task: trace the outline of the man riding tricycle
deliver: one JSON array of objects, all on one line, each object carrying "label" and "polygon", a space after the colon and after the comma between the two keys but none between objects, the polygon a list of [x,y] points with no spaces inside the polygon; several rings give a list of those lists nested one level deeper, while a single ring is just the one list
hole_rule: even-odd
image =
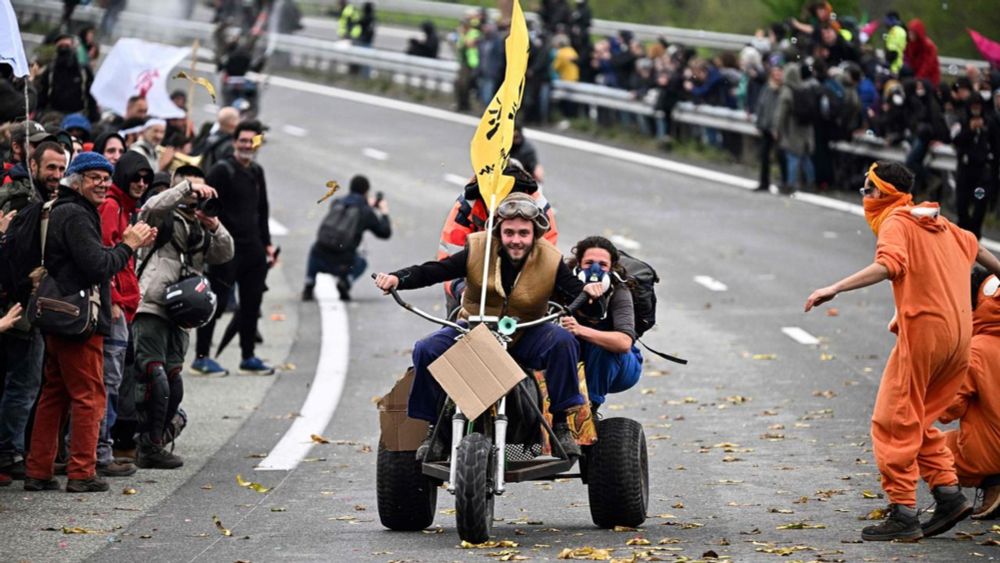
[{"label": "man riding tricycle", "polygon": [[[486,542],[492,530],[494,497],[504,494],[508,482],[578,477],[588,486],[592,519],[599,527],[636,526],[644,522],[649,492],[645,437],[640,423],[622,417],[593,421],[584,378],[579,375],[580,348],[575,337],[557,322],[579,308],[588,309],[605,293],[608,284],[584,282],[571,271],[556,248],[542,238],[549,222],[530,196],[512,192],[497,206],[494,230],[469,235],[465,249],[445,259],[374,276],[377,287],[392,295],[401,306],[443,327],[414,346],[412,386],[408,394],[407,416],[428,423],[427,437],[418,448],[390,450],[385,439],[380,440],[377,477],[378,506],[381,523],[392,530],[420,530],[433,524],[438,488],[443,482],[456,498],[456,523],[460,539],[472,543]],[[464,276],[467,282],[458,323],[434,317],[404,302],[395,290],[425,287]],[[578,463],[579,473],[567,473]]]}]

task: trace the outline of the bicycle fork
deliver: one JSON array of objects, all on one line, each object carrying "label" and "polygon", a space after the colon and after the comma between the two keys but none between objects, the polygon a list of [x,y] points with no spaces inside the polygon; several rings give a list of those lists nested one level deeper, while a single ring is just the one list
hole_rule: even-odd
[{"label": "bicycle fork", "polygon": [[455,494],[455,485],[457,469],[457,449],[463,437],[467,420],[466,416],[462,412],[456,403],[455,408],[455,412],[452,418],[452,439],[448,485],[447,489],[451,494]]}]

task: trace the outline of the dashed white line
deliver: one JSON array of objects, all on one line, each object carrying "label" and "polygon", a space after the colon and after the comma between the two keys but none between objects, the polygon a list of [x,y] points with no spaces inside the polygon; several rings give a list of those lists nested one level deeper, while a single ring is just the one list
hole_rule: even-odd
[{"label": "dashed white line", "polygon": [[311,434],[323,434],[337,407],[346,379],[349,354],[349,329],[347,312],[339,297],[332,277],[324,274],[317,278],[315,296],[321,312],[321,328],[322,332],[320,354],[313,381],[299,416],[265,458],[256,466],[255,470],[292,470],[304,459],[313,445]]},{"label": "dashed white line", "polygon": [[449,183],[462,187],[463,187],[468,183],[470,178],[455,174],[448,173],[444,175],[444,180]]},{"label": "dashed white line", "polygon": [[712,291],[719,292],[723,292],[728,290],[728,286],[725,284],[709,276],[703,275],[694,276],[694,281]]},{"label": "dashed white line", "polygon": [[362,149],[362,154],[367,157],[374,159],[374,160],[383,161],[387,160],[389,156],[388,153],[370,147]]},{"label": "dashed white line", "polygon": [[271,236],[286,236],[289,232],[288,228],[273,218],[269,218],[268,221],[269,227],[269,231]]},{"label": "dashed white line", "polygon": [[287,134],[292,136],[299,137],[305,137],[308,135],[308,131],[306,129],[293,125],[287,124],[282,127],[282,131]]},{"label": "dashed white line", "polygon": [[610,237],[610,241],[619,248],[628,251],[637,251],[641,248],[641,244],[637,241],[621,235],[615,234]]},{"label": "dashed white line", "polygon": [[782,332],[797,342],[804,345],[817,345],[820,341],[815,337],[799,327],[782,327]]}]

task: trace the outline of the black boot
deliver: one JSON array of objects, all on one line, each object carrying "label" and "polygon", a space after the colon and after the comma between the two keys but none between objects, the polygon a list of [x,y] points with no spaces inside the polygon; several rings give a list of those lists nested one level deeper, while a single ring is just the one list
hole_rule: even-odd
[{"label": "black boot", "polygon": [[916,541],[923,537],[919,520],[915,509],[897,504],[891,504],[889,517],[881,523],[876,525],[865,527],[862,532],[862,539],[866,541],[890,541],[894,540],[907,541]]},{"label": "black boot", "polygon": [[179,456],[167,451],[159,445],[154,443],[144,437],[140,441],[136,463],[139,468],[150,469],[174,469],[183,466],[183,459]]},{"label": "black boot", "polygon": [[558,442],[569,457],[578,457],[582,454],[580,448],[566,421],[553,424],[553,431]]},{"label": "black boot", "polygon": [[931,490],[936,502],[933,515],[930,520],[921,525],[924,537],[930,537],[946,532],[971,514],[973,507],[957,485],[937,487]]}]

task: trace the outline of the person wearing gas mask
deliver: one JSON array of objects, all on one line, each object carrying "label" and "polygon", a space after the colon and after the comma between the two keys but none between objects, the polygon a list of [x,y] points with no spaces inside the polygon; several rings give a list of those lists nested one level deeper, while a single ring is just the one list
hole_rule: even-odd
[{"label": "person wearing gas mask", "polygon": [[175,174],[173,187],[150,198],[141,209],[139,218],[159,227],[159,235],[153,248],[141,255],[137,271],[142,299],[133,323],[136,388],[134,393],[140,426],[136,464],[141,468],[174,469],[184,464],[181,457],[165,450],[165,432],[171,424],[183,398],[182,368],[189,342],[189,330],[203,325],[213,317],[218,302],[203,274],[207,265],[225,264],[234,256],[233,238],[218,218],[199,208],[198,202],[218,197],[215,189],[205,184],[202,170],[192,166],[181,166]]},{"label": "person wearing gas mask", "polygon": [[65,114],[82,113],[92,122],[97,122],[100,117],[98,104],[90,93],[94,78],[92,71],[88,66],[80,64],[74,44],[76,38],[69,34],[62,34],[55,39],[56,55],[54,59],[37,77],[37,111],[42,112],[52,110]]},{"label": "person wearing gas mask", "polygon": [[996,189],[996,178],[994,173],[998,151],[998,132],[994,130],[995,122],[987,116],[987,104],[978,96],[971,96],[966,103],[964,117],[952,127],[953,143],[957,158],[956,191],[956,204],[959,226],[974,233],[977,238],[981,238],[982,225],[990,202]]},{"label": "person wearing gas mask", "polygon": [[604,290],[596,316],[588,315],[589,310],[579,310],[574,315],[561,317],[561,325],[578,339],[580,346],[580,357],[584,364],[588,393],[595,413],[608,394],[626,391],[637,383],[642,373],[643,356],[635,345],[636,335],[633,300],[627,284],[618,249],[607,238],[592,236],[579,241],[573,249],[570,261],[579,279],[585,283],[601,283]]}]

